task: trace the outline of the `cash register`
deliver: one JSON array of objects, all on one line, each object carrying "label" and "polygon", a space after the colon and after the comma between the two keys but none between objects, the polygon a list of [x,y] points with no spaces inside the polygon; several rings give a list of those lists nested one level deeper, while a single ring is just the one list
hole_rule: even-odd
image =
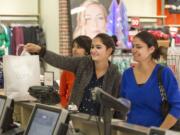
[{"label": "cash register", "polygon": [[24,135],[60,135],[58,134],[64,135],[66,134],[66,130],[67,130],[64,126],[66,125],[63,125],[67,123],[68,126],[68,111],[64,109],[57,108],[48,106],[47,105],[37,104],[33,110],[33,112],[30,119],[29,123],[24,133]]},{"label": "cash register", "polygon": [[68,127],[68,112],[67,110],[54,107],[42,104],[36,104],[31,115],[29,122],[26,129],[22,132],[23,131],[19,128],[14,129],[7,132],[2,135],[66,135],[66,134]]}]

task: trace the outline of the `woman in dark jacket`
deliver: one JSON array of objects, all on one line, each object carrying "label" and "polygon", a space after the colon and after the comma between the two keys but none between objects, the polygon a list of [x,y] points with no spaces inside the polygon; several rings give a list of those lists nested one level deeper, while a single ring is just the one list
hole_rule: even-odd
[{"label": "woman in dark jacket", "polygon": [[115,44],[112,39],[111,37],[106,34],[98,34],[92,41],[92,43],[90,53],[91,56],[79,57],[62,56],[49,51],[42,47],[31,43],[28,43],[25,47],[26,50],[31,53],[39,53],[40,56],[48,63],[53,66],[64,70],[68,70],[74,73],[76,77],[72,91],[71,97],[70,100],[70,104],[72,103],[78,106],[79,111],[85,113],[94,115],[98,115],[100,110],[98,109],[100,108],[99,104],[93,101],[91,96],[91,92],[94,88],[95,87],[99,87],[101,88],[108,93],[115,97],[119,96],[118,95],[118,92],[119,84],[121,77],[116,66],[112,64],[109,60],[109,58],[113,53],[115,49]]}]

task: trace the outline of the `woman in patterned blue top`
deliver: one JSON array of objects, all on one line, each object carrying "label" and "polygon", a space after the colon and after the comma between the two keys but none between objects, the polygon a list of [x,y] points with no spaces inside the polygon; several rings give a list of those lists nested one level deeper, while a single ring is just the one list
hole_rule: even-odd
[{"label": "woman in patterned blue top", "polygon": [[179,117],[180,119],[180,92],[177,81],[171,70],[167,67],[164,68],[162,72],[162,81],[167,95],[168,101],[171,107],[171,108],[167,116],[163,118],[161,110],[162,99],[160,93],[158,86],[158,80],[157,75],[160,65],[155,62],[160,58],[159,53],[157,41],[152,34],[145,31],[142,31],[135,36],[133,40],[133,47],[132,49],[133,59],[139,63],[135,67],[127,69],[124,73],[122,79],[120,91],[122,97],[128,98],[131,102],[131,109],[127,119],[128,123],[136,124],[148,127],[153,126],[160,127],[166,129],[170,129],[176,122]]}]

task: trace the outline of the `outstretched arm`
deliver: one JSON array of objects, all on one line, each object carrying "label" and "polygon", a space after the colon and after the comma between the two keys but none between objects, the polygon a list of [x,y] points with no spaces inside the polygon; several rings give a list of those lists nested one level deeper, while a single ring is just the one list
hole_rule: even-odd
[{"label": "outstretched arm", "polygon": [[83,58],[84,57],[77,57],[63,56],[47,50],[43,47],[36,44],[31,43],[27,43],[29,44],[25,45],[25,50],[31,53],[38,53],[41,57],[44,60],[49,64],[57,68],[64,69],[62,70],[67,70],[73,72],[74,74],[79,66],[79,64]]}]

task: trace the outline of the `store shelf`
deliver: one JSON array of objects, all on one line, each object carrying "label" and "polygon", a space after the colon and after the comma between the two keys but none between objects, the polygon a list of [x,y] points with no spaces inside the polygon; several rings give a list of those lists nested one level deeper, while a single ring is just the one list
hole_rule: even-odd
[{"label": "store shelf", "polygon": [[174,24],[168,24],[170,25],[166,25],[164,26],[175,27],[180,27],[180,25]]},{"label": "store shelf", "polygon": [[157,21],[157,19],[163,20],[162,21],[164,25],[164,18],[165,20],[166,16],[128,16],[128,21],[131,22],[131,18],[139,18],[140,20],[140,22],[145,23],[156,23]]},{"label": "store shelf", "polygon": [[128,18],[132,18],[136,17],[144,19],[163,19],[167,17],[165,16],[128,16]]},{"label": "store shelf", "polygon": [[0,14],[0,18],[1,22],[4,22],[2,23],[7,22],[39,22],[40,20],[40,15],[38,14]]}]

